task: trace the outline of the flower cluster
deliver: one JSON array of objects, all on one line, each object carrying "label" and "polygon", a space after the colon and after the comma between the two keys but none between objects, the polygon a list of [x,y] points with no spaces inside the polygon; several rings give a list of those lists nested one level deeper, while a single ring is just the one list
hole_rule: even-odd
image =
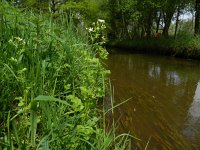
[{"label": "flower cluster", "polygon": [[106,38],[105,34],[106,36],[105,29],[106,29],[105,20],[99,19],[98,18],[97,22],[93,22],[91,27],[85,29],[88,31],[91,43],[94,45],[94,48],[97,54],[101,58],[105,59],[107,55],[107,51],[103,48],[103,46],[106,42]]},{"label": "flower cluster", "polygon": [[98,18],[97,22],[93,22],[91,27],[85,29],[87,29],[89,33],[89,34],[92,44],[95,44],[102,45],[106,42],[105,33],[106,26],[105,24],[105,20],[99,19]]}]

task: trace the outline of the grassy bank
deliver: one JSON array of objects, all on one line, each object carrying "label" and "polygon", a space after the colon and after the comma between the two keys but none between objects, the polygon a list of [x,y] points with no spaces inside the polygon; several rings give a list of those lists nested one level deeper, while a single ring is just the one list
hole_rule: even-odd
[{"label": "grassy bank", "polygon": [[0,2],[0,97],[0,149],[27,149],[53,149],[57,150],[68,149],[97,149],[101,150],[105,149],[114,148],[125,149],[126,145],[116,143],[122,143],[124,140],[122,135],[115,138],[115,134],[105,132],[105,127],[101,126],[103,120],[97,108],[97,102],[105,96],[105,76],[108,72],[103,67],[101,61],[97,56],[101,55],[96,50],[97,45],[88,44],[88,39],[86,34],[73,26],[73,24],[65,13],[55,20],[48,15],[17,9],[4,2]]},{"label": "grassy bank", "polygon": [[173,37],[165,38],[159,38],[143,39],[123,40],[118,40],[110,42],[108,45],[111,47],[119,48],[125,51],[135,52],[135,51],[139,52],[152,53],[158,54],[167,55],[178,57],[188,58],[199,59],[200,57],[200,38],[192,36],[193,35],[180,35],[182,36],[178,36],[175,40]]}]

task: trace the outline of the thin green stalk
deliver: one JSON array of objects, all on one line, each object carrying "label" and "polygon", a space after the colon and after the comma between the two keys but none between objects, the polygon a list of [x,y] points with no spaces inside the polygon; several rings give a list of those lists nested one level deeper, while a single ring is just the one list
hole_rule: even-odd
[{"label": "thin green stalk", "polygon": [[16,140],[17,143],[19,148],[21,148],[21,141],[20,141],[18,133],[16,127],[17,127],[16,122],[15,120],[12,121],[12,125],[14,132],[14,133]]},{"label": "thin green stalk", "polygon": [[133,98],[128,98],[128,99],[120,103],[115,105],[111,108],[106,111],[105,114],[106,114],[110,111],[111,111],[120,106],[123,104],[124,104]]},{"label": "thin green stalk", "polygon": [[37,102],[33,100],[32,99],[31,106],[30,119],[31,127],[30,125],[31,137],[31,143],[32,147],[36,147],[36,143],[35,142],[36,138],[37,124],[37,112],[36,114],[37,106]]},{"label": "thin green stalk", "polygon": [[151,139],[151,136],[150,136],[147,143],[145,147],[145,150],[147,150],[149,144]]},{"label": "thin green stalk", "polygon": [[115,126],[114,112],[114,108],[113,110],[114,106],[113,98],[114,92],[114,86],[113,89],[110,91],[112,91],[111,98],[111,105],[112,111],[111,109],[112,113],[112,123],[113,133],[114,145],[115,143],[115,138],[116,140],[115,133],[116,133]]}]

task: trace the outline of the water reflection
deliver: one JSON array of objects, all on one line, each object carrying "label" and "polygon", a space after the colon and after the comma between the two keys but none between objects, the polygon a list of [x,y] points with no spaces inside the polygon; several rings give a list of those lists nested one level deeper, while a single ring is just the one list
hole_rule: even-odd
[{"label": "water reflection", "polygon": [[155,78],[155,79],[160,77],[160,73],[161,71],[160,66],[155,65],[151,65],[150,64],[149,69],[148,73],[149,71],[149,76],[153,78]]},{"label": "water reflection", "polygon": [[200,136],[200,80],[197,85],[197,86],[193,100],[193,101],[189,109],[188,114],[188,118],[187,122],[186,127],[183,132],[187,137],[193,140],[195,139],[193,138],[197,138],[200,139],[199,134]]},{"label": "water reflection", "polygon": [[172,84],[173,85],[177,85],[181,83],[181,80],[177,72],[175,71],[170,71],[172,72],[167,72],[167,77],[168,81],[167,79],[167,85]]},{"label": "water reflection", "polygon": [[[185,60],[177,60],[164,57],[160,57],[135,54],[118,54],[114,55],[110,55],[107,63],[111,73],[110,77],[115,90],[115,103],[119,103],[133,96],[132,100],[122,105],[116,109],[115,115],[116,119],[120,124],[118,130],[122,132],[129,132],[136,135],[143,140],[143,150],[149,137],[152,136],[149,148],[157,150],[168,149],[182,149],[191,150],[195,149],[192,142],[190,143],[183,133],[185,121],[189,108],[189,114],[188,125],[186,129],[189,138],[191,137],[191,133],[196,133],[197,128],[193,129],[193,124],[198,124],[200,116],[200,111],[196,108],[200,107],[200,67],[199,63]],[[195,84],[199,81],[197,88],[196,88]],[[200,137],[200,131],[199,134],[194,138]],[[188,132],[187,130],[195,131],[193,132]],[[194,93],[196,95],[193,100]]]}]

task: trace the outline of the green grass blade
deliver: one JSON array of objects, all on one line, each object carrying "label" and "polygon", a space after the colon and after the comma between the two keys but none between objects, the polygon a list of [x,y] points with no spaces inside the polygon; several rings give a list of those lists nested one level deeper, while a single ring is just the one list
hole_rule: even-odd
[{"label": "green grass blade", "polygon": [[44,150],[49,150],[49,143],[47,139],[45,139],[44,146]]},{"label": "green grass blade", "polygon": [[145,147],[145,150],[147,150],[149,144],[151,139],[151,136],[150,136],[147,143]]},{"label": "green grass blade", "polygon": [[139,141],[143,141],[142,140],[136,137],[129,134],[123,133],[125,134],[121,134],[116,137],[116,139],[117,139],[123,136],[127,136],[137,140]]},{"label": "green grass blade", "polygon": [[40,95],[33,100],[38,101],[51,102],[58,102],[66,105],[71,107],[71,105],[67,103],[68,102],[52,97],[54,96],[48,96]]},{"label": "green grass blade", "polygon": [[11,73],[15,78],[17,81],[18,79],[17,77],[11,68],[6,64],[3,65],[11,72]]},{"label": "green grass blade", "polygon": [[130,98],[114,106],[106,111],[105,114],[106,114],[110,111],[114,111],[112,110],[118,107],[132,99],[133,98]]},{"label": "green grass blade", "polygon": [[15,119],[14,121],[13,119],[12,124],[14,132],[14,133],[16,140],[17,143],[19,148],[21,147],[21,143],[19,138],[16,126],[17,126],[16,123]]},{"label": "green grass blade", "polygon": [[36,112],[37,108],[37,102],[36,101],[32,101],[31,104],[31,108],[30,119],[31,127],[30,125],[31,130],[30,128],[31,134],[31,143],[32,147],[35,147],[36,145],[35,141],[36,137],[37,123],[37,116]]}]

